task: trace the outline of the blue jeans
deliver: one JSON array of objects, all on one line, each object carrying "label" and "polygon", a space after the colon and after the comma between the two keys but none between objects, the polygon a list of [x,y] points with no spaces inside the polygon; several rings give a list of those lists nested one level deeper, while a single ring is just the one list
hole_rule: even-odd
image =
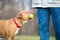
[{"label": "blue jeans", "polygon": [[37,8],[38,21],[38,29],[40,37],[40,40],[49,40],[49,34],[50,36],[49,32],[49,28],[50,18],[50,14],[52,16],[53,24],[55,26],[53,26],[55,34],[56,40],[60,40],[60,8]]}]

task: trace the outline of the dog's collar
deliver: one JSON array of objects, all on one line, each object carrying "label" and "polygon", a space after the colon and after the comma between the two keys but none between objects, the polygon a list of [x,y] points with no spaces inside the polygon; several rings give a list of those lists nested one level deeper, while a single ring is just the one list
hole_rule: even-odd
[{"label": "dog's collar", "polygon": [[13,19],[13,21],[17,28],[21,28],[21,26],[17,23],[16,19]]}]

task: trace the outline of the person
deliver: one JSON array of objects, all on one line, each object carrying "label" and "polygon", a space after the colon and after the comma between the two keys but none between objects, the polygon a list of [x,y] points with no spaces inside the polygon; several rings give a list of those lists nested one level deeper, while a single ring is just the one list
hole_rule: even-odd
[{"label": "person", "polygon": [[[60,40],[60,8],[59,3],[57,5],[57,2],[56,0],[54,1],[56,4],[55,6],[55,4],[51,4],[49,5],[46,1],[46,0],[45,1],[41,0],[32,0],[32,7],[36,9],[37,9],[38,21],[38,31],[40,36],[40,40],[49,40],[50,33],[49,32],[49,28],[50,18],[50,14],[52,16],[53,24],[55,26],[53,26],[55,34],[56,40]],[[53,3],[52,1],[49,3]],[[59,2],[60,1],[57,1]],[[47,4],[46,5],[46,3],[47,3]]]}]

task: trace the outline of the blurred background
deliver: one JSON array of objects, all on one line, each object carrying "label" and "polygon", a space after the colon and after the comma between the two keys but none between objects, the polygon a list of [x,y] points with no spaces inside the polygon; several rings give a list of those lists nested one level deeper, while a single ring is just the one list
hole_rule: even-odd
[{"label": "blurred background", "polygon": [[[13,18],[14,16],[18,14],[18,12],[22,10],[27,10],[25,9],[30,10],[31,8],[31,4],[29,5],[28,3],[29,7],[24,5],[26,5],[24,2],[24,0],[0,0],[0,19],[4,19]],[[15,39],[18,40],[39,40],[38,27],[38,23],[37,16],[36,9],[33,10],[35,10],[34,17],[32,20],[24,24],[23,25],[21,29],[20,29],[18,34],[16,35]],[[50,30],[50,40],[55,40],[54,33],[53,25],[51,16],[50,18],[50,28],[49,26]],[[30,0],[30,1],[31,1],[32,0]]]}]

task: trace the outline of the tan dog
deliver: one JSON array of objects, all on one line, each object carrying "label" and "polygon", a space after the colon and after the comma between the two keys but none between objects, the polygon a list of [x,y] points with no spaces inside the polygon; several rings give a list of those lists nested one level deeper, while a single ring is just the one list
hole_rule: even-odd
[{"label": "tan dog", "polygon": [[2,38],[6,38],[6,40],[14,40],[14,36],[18,31],[21,27],[23,23],[24,22],[29,20],[28,15],[31,14],[25,11],[21,11],[15,18],[7,20],[0,20],[0,37]]}]

